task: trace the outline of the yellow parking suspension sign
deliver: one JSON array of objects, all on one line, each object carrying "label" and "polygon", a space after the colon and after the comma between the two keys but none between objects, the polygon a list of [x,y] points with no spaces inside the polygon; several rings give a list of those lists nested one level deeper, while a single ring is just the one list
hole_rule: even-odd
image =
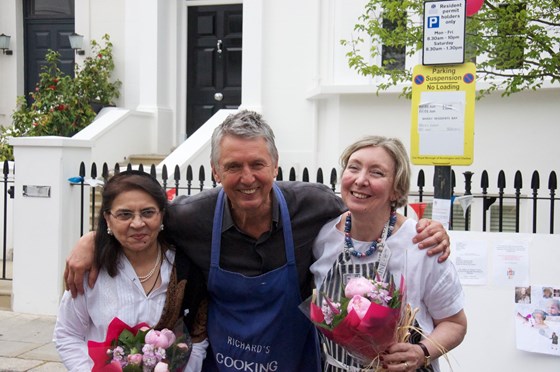
[{"label": "yellow parking suspension sign", "polygon": [[412,93],[411,160],[413,164],[422,165],[449,166],[454,165],[470,165],[473,161],[474,133],[474,117],[476,68],[474,64],[469,62],[464,64],[431,66],[417,65],[413,71]]}]

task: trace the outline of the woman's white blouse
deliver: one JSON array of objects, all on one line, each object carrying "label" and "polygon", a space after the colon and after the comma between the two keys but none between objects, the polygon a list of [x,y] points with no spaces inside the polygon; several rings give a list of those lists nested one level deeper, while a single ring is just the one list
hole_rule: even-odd
[{"label": "woman's white blouse", "polygon": [[118,264],[118,273],[112,279],[105,270],[101,270],[94,288],[89,288],[87,284],[87,276],[84,281],[84,294],[73,299],[69,291],[65,292],[62,298],[54,331],[54,341],[58,352],[66,368],[72,371],[90,371],[93,363],[89,357],[87,347],[87,340],[104,341],[106,337],[107,327],[113,318],[117,317],[130,326],[143,322],[153,326],[159,321],[164,304],[175,254],[172,250],[166,250],[167,259],[163,260],[161,267],[162,284],[147,296],[131,264],[125,256],[121,255]]},{"label": "woman's white blouse", "polygon": [[[437,260],[437,256],[428,257],[425,250],[419,249],[417,245],[411,242],[416,233],[416,222],[408,218],[395,233],[387,239],[385,245],[391,252],[388,268],[398,286],[402,274],[405,280],[406,290],[406,300],[412,307],[420,309],[415,318],[425,333],[430,334],[434,328],[433,319],[442,319],[457,314],[464,306],[464,295],[458,275],[452,262],[448,260],[440,264]],[[336,229],[336,224],[340,221],[340,216],[328,222],[322,229],[314,242],[313,251],[316,262],[309,268],[314,276],[316,288],[320,288],[327,274],[342,251],[344,244],[344,233]],[[359,251],[366,251],[372,242],[361,242],[354,240],[354,247]],[[352,257],[352,263],[367,263],[373,261],[377,255],[361,258]],[[433,363],[434,370],[440,370],[436,359]]]}]

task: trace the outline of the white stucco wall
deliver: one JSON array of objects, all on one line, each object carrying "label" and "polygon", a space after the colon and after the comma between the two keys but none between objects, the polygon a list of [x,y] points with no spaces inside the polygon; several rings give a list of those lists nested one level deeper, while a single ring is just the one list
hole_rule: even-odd
[{"label": "white stucco wall", "polygon": [[22,11],[21,1],[15,0],[5,0],[0,3],[0,33],[11,36],[10,44],[9,48],[13,51],[13,55],[5,55],[0,52],[0,126],[7,126],[11,124],[11,116],[16,106],[17,95],[23,95],[23,36],[22,21],[21,17]]},{"label": "white stucco wall", "polygon": [[[483,169],[488,171],[491,185],[495,186],[498,171],[505,170],[507,184],[512,185],[515,171],[520,170],[525,177],[529,177],[534,170],[538,170],[541,177],[541,185],[545,186],[550,171],[557,169],[555,160],[560,156],[560,149],[555,144],[555,138],[558,133],[556,123],[560,114],[560,89],[543,89],[539,91],[524,92],[505,98],[495,95],[476,102],[474,161],[471,166],[456,167],[456,173],[468,170],[475,172],[474,180],[478,180]],[[376,134],[398,137],[409,147],[410,141],[410,101],[393,94],[384,93],[377,96],[373,94],[347,94],[335,95],[317,102],[320,114],[320,137],[320,158],[326,159],[325,163],[337,164],[338,156],[344,147],[361,136],[369,134]],[[524,179],[524,186],[530,187],[530,179]]]},{"label": "white stucco wall", "polygon": [[[516,244],[521,241],[527,242],[528,267],[526,272],[519,272],[521,279],[526,274],[526,283],[516,285],[550,285],[555,287],[560,285],[556,263],[560,256],[560,250],[550,248],[557,247],[560,242],[558,235],[465,232],[454,232],[450,232],[452,243],[452,252],[458,253],[457,243],[467,243],[476,245],[482,249],[477,251],[481,260],[472,259],[478,263],[470,268],[483,269],[478,273],[483,283],[479,285],[463,285],[465,296],[465,310],[468,320],[468,329],[464,341],[449,354],[449,364],[441,358],[439,363],[443,372],[463,372],[472,371],[483,372],[506,371],[518,372],[525,371],[554,372],[559,370],[560,362],[558,355],[535,353],[519,350],[516,346],[516,338],[523,336],[516,334],[515,284],[503,284],[496,279],[503,275],[500,271],[504,264],[497,259],[496,246]],[[537,308],[534,302],[530,308]],[[469,261],[472,257],[462,257]],[[454,254],[452,260],[459,256]]]},{"label": "white stucco wall", "polygon": [[84,43],[83,48],[86,54],[82,56],[76,55],[75,60],[77,64],[81,64],[86,57],[92,57],[90,43],[92,40],[96,40],[99,44],[103,45],[102,36],[108,34],[113,45],[113,56],[115,63],[115,69],[113,73],[113,78],[123,81],[123,87],[121,97],[117,103],[122,106],[126,100],[134,101],[132,93],[124,94],[124,87],[131,85],[131,82],[124,83],[127,77],[125,71],[133,72],[137,70],[135,63],[125,67],[122,62],[127,60],[126,52],[125,23],[124,1],[96,0],[85,0],[76,2],[75,7],[75,32],[84,36]]},{"label": "white stucco wall", "polygon": [[[46,137],[41,137],[13,139],[11,143],[14,147],[15,155],[24,166],[18,169],[14,184],[14,206],[13,221],[14,247],[12,297],[12,309],[17,312],[54,315],[57,311],[60,298],[63,292],[63,284],[62,277],[68,252],[80,235],[80,209],[75,207],[80,203],[80,188],[72,186],[68,181],[69,177],[74,177],[81,161],[89,162],[91,154],[91,142],[87,140],[77,140],[64,137]],[[48,188],[49,192],[30,192],[35,187],[40,187],[44,190]],[[88,215],[87,205],[84,217]]]}]

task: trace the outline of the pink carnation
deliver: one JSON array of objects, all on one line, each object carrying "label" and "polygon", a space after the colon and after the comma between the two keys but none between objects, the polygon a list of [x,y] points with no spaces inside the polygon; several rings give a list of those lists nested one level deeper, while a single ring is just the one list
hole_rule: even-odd
[{"label": "pink carnation", "polygon": [[128,362],[133,365],[137,365],[137,366],[141,365],[143,357],[142,354],[130,354],[132,355],[128,355]]}]

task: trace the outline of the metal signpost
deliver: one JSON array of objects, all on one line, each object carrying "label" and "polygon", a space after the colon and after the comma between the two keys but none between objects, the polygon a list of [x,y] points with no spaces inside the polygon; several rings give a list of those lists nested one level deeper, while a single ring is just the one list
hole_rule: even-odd
[{"label": "metal signpost", "polygon": [[445,1],[425,1],[424,6],[423,49],[422,64],[415,67],[413,73],[412,92],[411,159],[413,164],[433,164],[435,168],[434,181],[434,200],[432,214],[432,219],[439,221],[448,229],[451,212],[451,192],[452,188],[451,165],[471,165],[473,158],[475,80],[475,67],[473,63],[465,63],[465,40],[466,0],[447,0]]}]

